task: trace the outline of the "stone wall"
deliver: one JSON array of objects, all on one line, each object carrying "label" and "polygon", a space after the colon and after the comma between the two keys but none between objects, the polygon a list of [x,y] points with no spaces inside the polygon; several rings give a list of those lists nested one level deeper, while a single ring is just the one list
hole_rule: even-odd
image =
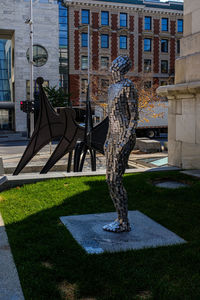
[{"label": "stone wall", "polygon": [[169,131],[168,138],[169,160],[169,164],[180,167],[184,169],[200,169],[200,71],[200,25],[199,21],[200,15],[200,1],[196,0],[185,0],[184,3],[185,8],[184,19],[185,24],[184,29],[184,36],[181,42],[181,57],[176,62],[176,70],[175,81],[176,85],[172,86],[161,87],[157,90],[159,94],[168,98],[169,102],[168,124]]},{"label": "stone wall", "polygon": [[[11,100],[15,102],[15,131],[26,131],[27,126],[26,123],[26,114],[20,110],[20,101],[26,100],[26,81],[29,80],[29,72],[30,68],[26,56],[27,49],[29,48],[29,25],[24,23],[25,19],[30,16],[29,11],[30,3],[23,0],[13,1],[15,0],[1,0],[0,7],[0,38],[4,37],[2,34],[5,29],[11,32],[12,34],[14,50],[14,75],[12,79],[14,87],[14,98]],[[40,76],[49,81],[49,86],[54,86],[59,84],[59,44],[58,9],[58,5],[52,0],[47,3],[33,2],[34,30],[34,44],[38,44],[44,47],[48,52],[48,60],[45,66],[39,67],[34,67],[34,79]]]}]

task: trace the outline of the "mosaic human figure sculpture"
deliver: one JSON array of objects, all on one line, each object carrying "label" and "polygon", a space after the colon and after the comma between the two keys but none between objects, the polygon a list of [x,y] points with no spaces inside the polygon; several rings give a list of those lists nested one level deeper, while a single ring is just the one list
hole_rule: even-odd
[{"label": "mosaic human figure sculpture", "polygon": [[108,98],[108,105],[109,127],[106,142],[104,148],[106,156],[106,178],[109,189],[110,195],[116,209],[118,215],[117,219],[113,222],[104,226],[103,229],[112,232],[126,232],[131,230],[128,218],[128,202],[127,193],[123,185],[123,175],[127,166],[129,156],[135,145],[136,139],[136,133],[135,133],[138,117],[138,99],[137,92],[132,81],[123,77],[132,67],[132,61],[126,56],[120,56],[114,60],[112,64],[111,69],[113,80],[113,84],[109,87]]}]

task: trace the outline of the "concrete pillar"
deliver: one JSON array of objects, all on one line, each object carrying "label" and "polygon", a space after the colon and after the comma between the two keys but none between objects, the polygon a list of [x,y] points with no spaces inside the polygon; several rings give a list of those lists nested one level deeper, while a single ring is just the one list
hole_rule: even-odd
[{"label": "concrete pillar", "polygon": [[157,93],[162,96],[166,96],[169,101],[168,123],[169,129],[168,141],[169,155],[169,164],[186,169],[200,169],[200,70],[200,24],[199,20],[200,16],[200,0],[184,0],[184,36],[181,42],[181,53],[180,58],[176,60],[175,75],[175,85],[160,87],[158,88]]}]

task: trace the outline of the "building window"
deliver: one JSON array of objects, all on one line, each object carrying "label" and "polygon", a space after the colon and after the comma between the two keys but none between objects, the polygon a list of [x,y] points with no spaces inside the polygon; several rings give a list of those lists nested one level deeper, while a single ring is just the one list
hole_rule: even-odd
[{"label": "building window", "polygon": [[168,61],[166,60],[161,60],[161,73],[168,73]]},{"label": "building window", "polygon": [[127,27],[127,14],[125,13],[120,13],[120,27]]},{"label": "building window", "polygon": [[[0,40],[0,101],[11,101],[11,91],[10,87],[9,80],[11,77],[11,42],[8,40]],[[9,48],[9,52],[8,50]]]},{"label": "building window", "polygon": [[[48,59],[48,55],[47,50],[43,47],[39,45],[34,45],[33,48],[33,62],[34,66],[39,67],[40,67],[46,64],[46,63]],[[27,51],[27,59],[29,62],[29,48]]]},{"label": "building window", "polygon": [[180,40],[177,40],[177,54],[180,54]]},{"label": "building window", "polygon": [[82,56],[81,59],[81,69],[84,70],[88,69],[88,56]]},{"label": "building window", "polygon": [[177,21],[177,32],[179,33],[183,33],[183,21],[184,20],[180,19],[178,20]]},{"label": "building window", "polygon": [[62,6],[60,2],[59,4],[59,47],[62,48],[67,48],[68,42],[68,25],[67,21],[68,17],[68,10],[67,8]]},{"label": "building window", "polygon": [[101,25],[106,26],[107,25],[108,27],[109,23],[109,12],[106,11],[102,11],[101,14]]},{"label": "building window", "polygon": [[109,65],[109,57],[102,56],[101,59],[101,68],[108,69]]},{"label": "building window", "polygon": [[166,53],[168,53],[168,40],[166,39],[162,39],[161,42],[161,52]]},{"label": "building window", "polygon": [[107,94],[109,85],[109,80],[105,79],[101,79],[101,90],[102,94]]},{"label": "building window", "polygon": [[120,49],[127,49],[127,36],[120,36]]},{"label": "building window", "polygon": [[89,22],[90,16],[90,11],[88,10],[82,10],[82,24],[87,24],[91,23]]},{"label": "building window", "polygon": [[152,28],[151,23],[152,25],[152,18],[148,16],[145,17],[145,22],[144,29],[147,30],[151,30]]},{"label": "building window", "polygon": [[161,81],[160,84],[161,86],[165,86],[169,84],[168,83],[165,79],[165,81]]},{"label": "building window", "polygon": [[88,47],[88,34],[86,33],[82,33],[81,36],[81,43],[82,47]]},{"label": "building window", "polygon": [[86,94],[87,93],[88,81],[87,79],[82,79],[81,82],[81,92],[82,94]]},{"label": "building window", "polygon": [[149,52],[151,52],[151,41],[153,41],[149,38],[145,38],[144,41],[144,51]]},{"label": "building window", "polygon": [[162,18],[162,31],[168,31],[168,18]]},{"label": "building window", "polygon": [[101,37],[101,48],[109,48],[109,35],[105,34],[102,34]]},{"label": "building window", "polygon": [[144,89],[150,89],[152,86],[152,82],[151,81],[147,81],[145,82],[144,83]]},{"label": "building window", "polygon": [[145,59],[144,62],[144,72],[151,72],[151,59]]}]

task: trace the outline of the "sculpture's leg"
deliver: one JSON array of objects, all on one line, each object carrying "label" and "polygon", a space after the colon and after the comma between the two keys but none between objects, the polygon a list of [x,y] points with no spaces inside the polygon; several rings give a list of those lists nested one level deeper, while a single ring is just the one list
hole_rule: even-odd
[{"label": "sculpture's leg", "polygon": [[96,151],[91,148],[89,148],[91,159],[91,169],[92,171],[96,171]]},{"label": "sculpture's leg", "polygon": [[71,167],[72,159],[72,155],[73,151],[70,151],[68,155],[68,159],[67,172],[71,172]]},{"label": "sculpture's leg", "polygon": [[77,142],[74,153],[74,172],[78,172],[79,171],[80,159],[82,151],[84,146],[84,142]]},{"label": "sculpture's leg", "polygon": [[107,172],[106,177],[111,197],[115,207],[118,214],[118,219],[113,222],[109,224],[104,226],[103,229],[107,231],[116,232],[130,231],[131,230],[128,218],[128,200],[127,193],[123,185],[123,175],[127,166],[129,156],[134,146],[135,142],[135,137],[133,136],[130,140],[122,149],[118,154],[114,153],[114,149],[108,149],[107,154]]},{"label": "sculpture's leg", "polygon": [[83,148],[83,151],[81,155],[81,160],[79,170],[79,172],[82,172],[85,160],[86,155],[87,155],[88,148],[86,144],[85,144]]}]

